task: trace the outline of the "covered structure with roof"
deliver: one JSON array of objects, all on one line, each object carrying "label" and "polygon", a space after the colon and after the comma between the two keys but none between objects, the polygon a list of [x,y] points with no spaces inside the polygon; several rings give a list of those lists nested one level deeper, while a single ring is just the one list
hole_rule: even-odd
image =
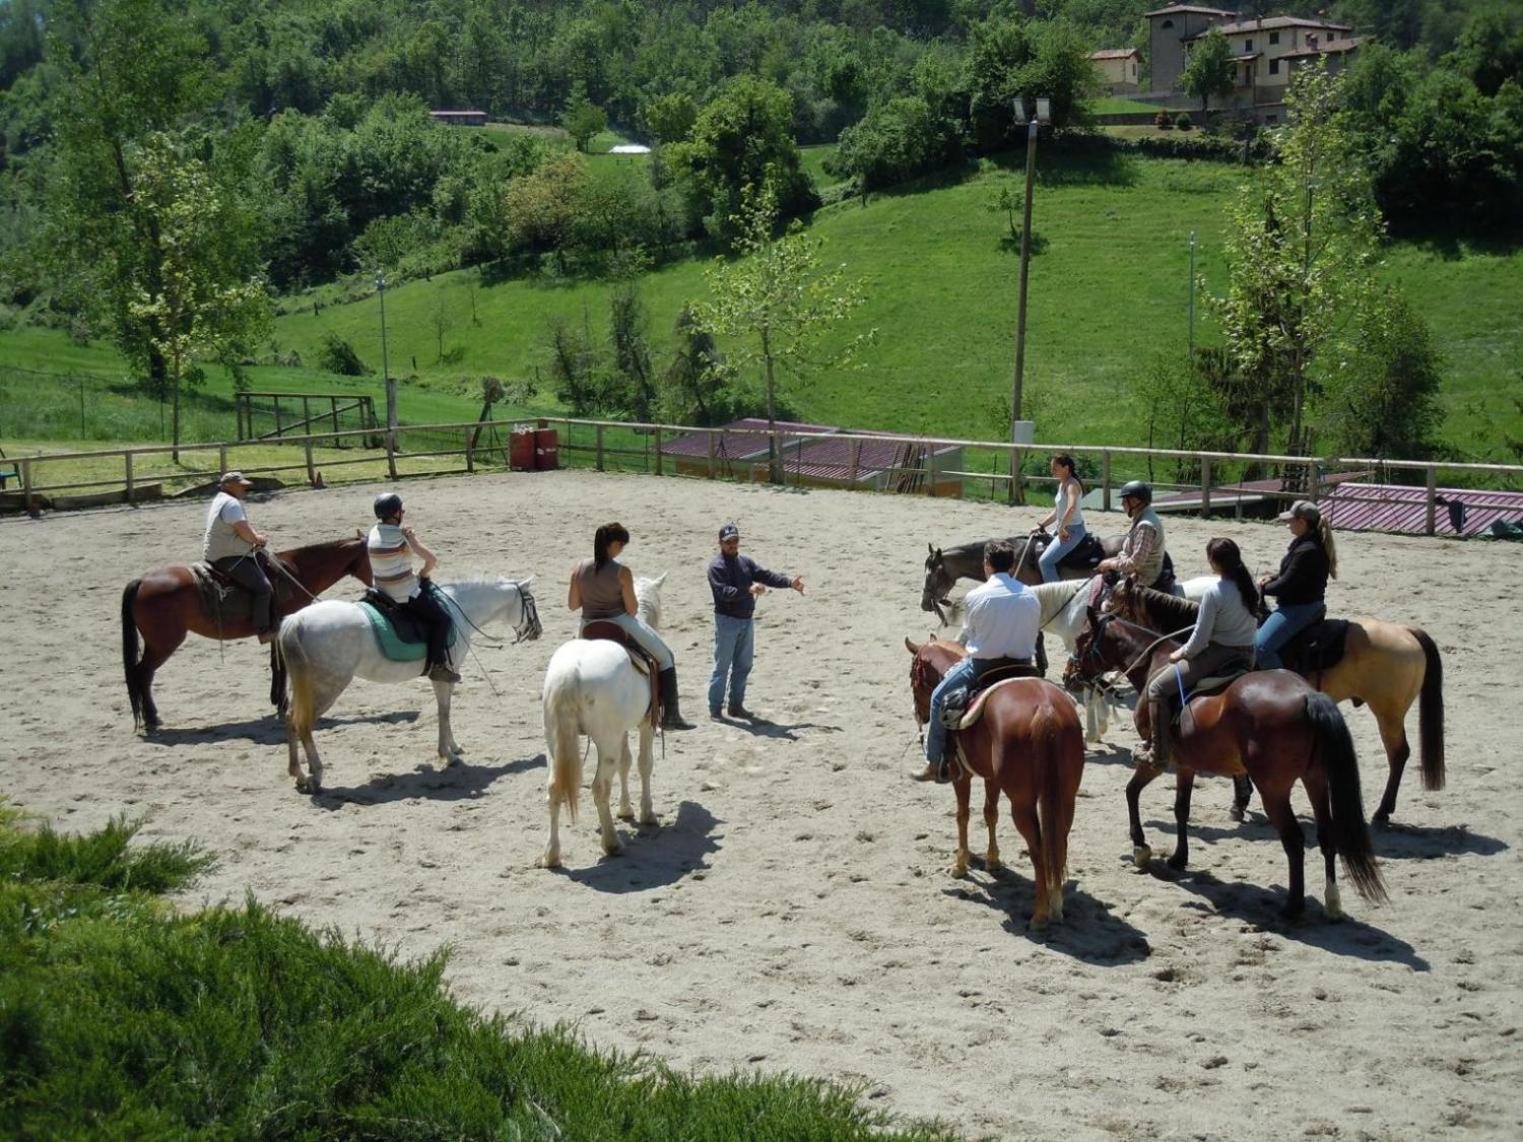
[{"label": "covered structure with roof", "polygon": [[[778,421],[777,425],[785,484],[920,493],[951,497],[962,496],[962,477],[949,474],[962,469],[964,449],[957,445],[938,445],[888,433],[847,431],[834,426]],[[661,444],[660,453],[680,474],[703,477],[714,476],[765,483],[769,475],[769,428],[765,418],[744,418],[710,430],[688,433]]]},{"label": "covered structure with roof", "polygon": [[1140,90],[1140,77],[1141,54],[1136,48],[1104,49],[1090,53],[1089,58],[1099,72],[1106,87],[1112,93],[1134,93]]}]

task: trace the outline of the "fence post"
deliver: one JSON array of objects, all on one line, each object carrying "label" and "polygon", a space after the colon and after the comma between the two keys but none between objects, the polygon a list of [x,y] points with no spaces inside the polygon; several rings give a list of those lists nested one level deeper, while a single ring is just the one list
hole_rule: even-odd
[{"label": "fence post", "polygon": [[396,456],[396,446],[397,433],[387,432],[385,436],[385,445],[389,478],[394,481],[397,479]]},{"label": "fence post", "polygon": [[1427,469],[1426,483],[1425,535],[1435,536],[1436,528],[1437,468],[1430,465]]},{"label": "fence post", "polygon": [[312,486],[316,484],[316,479],[313,454],[313,443],[308,424],[309,433],[304,437],[304,453],[309,485]]},{"label": "fence post", "polygon": [[219,477],[228,470],[228,457],[226,444],[219,447],[218,458],[219,467],[218,472]]},{"label": "fence post", "polygon": [[1111,511],[1111,494],[1112,470],[1111,453],[1107,450],[1102,453],[1102,510],[1107,512]]},{"label": "fence post", "polygon": [[466,472],[474,474],[474,446],[476,433],[472,430],[467,430],[465,438],[465,452]]},{"label": "fence post", "polygon": [[1211,461],[1209,457],[1201,456],[1201,486],[1202,490],[1201,511],[1202,518],[1209,518],[1211,507]]},{"label": "fence post", "polygon": [[706,433],[707,453],[707,478],[713,480],[716,475],[715,469],[716,451],[715,437],[713,431],[709,429]]},{"label": "fence post", "polygon": [[336,397],[330,397],[330,407],[332,427],[335,434],[333,441],[333,445],[335,449],[341,447],[339,439],[337,435],[339,431],[339,417],[337,407],[337,401]]},{"label": "fence post", "polygon": [[133,453],[127,450],[124,454],[124,472],[126,501],[130,506],[134,501],[134,478]]},{"label": "fence post", "polygon": [[32,494],[33,481],[32,470],[32,464],[30,458],[21,458],[19,461],[23,494],[23,504],[25,509],[29,511],[33,509]]},{"label": "fence post", "polygon": [[283,428],[280,407],[279,395],[273,397],[274,409],[274,416],[276,427],[275,436],[278,438],[283,435]]},{"label": "fence post", "polygon": [[659,476],[663,475],[663,461],[661,448],[662,440],[662,433],[661,428],[658,424],[654,431],[655,457],[655,474]]},{"label": "fence post", "polygon": [[605,471],[604,448],[604,427],[602,423],[597,423],[595,430],[595,456],[596,470],[600,472]]},{"label": "fence post", "polygon": [[932,444],[927,446],[926,462],[927,472],[927,482],[926,495],[935,497],[936,471],[936,447]]}]

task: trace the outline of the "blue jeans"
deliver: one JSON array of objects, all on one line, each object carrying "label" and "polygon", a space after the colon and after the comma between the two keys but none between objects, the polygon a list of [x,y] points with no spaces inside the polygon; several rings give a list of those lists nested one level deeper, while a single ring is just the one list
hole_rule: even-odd
[{"label": "blue jeans", "polygon": [[1283,664],[1278,652],[1296,635],[1320,619],[1325,613],[1325,602],[1313,602],[1301,604],[1280,604],[1269,616],[1258,630],[1255,639],[1255,664],[1257,669],[1279,669]]},{"label": "blue jeans", "polygon": [[946,741],[946,730],[941,721],[941,715],[945,705],[946,695],[952,688],[972,684],[990,661],[965,657],[949,669],[932,694],[930,702],[930,718],[926,736],[926,757],[929,762],[938,763],[942,760]]},{"label": "blue jeans", "polygon": [[[621,628],[643,649],[655,659],[658,670],[665,671],[674,667],[674,658],[670,649],[657,632],[637,616],[626,613],[601,620],[613,623]],[[585,626],[587,621],[594,621],[584,619],[581,625]]]},{"label": "blue jeans", "polygon": [[743,707],[747,682],[753,663],[754,639],[754,620],[715,614],[714,665],[708,688],[708,705],[711,714],[718,714],[724,701],[727,678],[729,682],[729,703],[731,707]]},{"label": "blue jeans", "polygon": [[1054,583],[1059,581],[1061,577],[1058,568],[1059,562],[1081,542],[1087,532],[1083,524],[1071,525],[1068,529],[1070,538],[1066,541],[1060,541],[1055,533],[1053,538],[1038,560],[1041,577],[1044,583]]}]

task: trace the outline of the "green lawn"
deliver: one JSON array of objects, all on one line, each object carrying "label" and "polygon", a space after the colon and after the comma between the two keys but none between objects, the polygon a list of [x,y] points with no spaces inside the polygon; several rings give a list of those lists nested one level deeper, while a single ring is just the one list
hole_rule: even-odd
[{"label": "green lawn", "polygon": [[[1183,354],[1187,339],[1189,234],[1198,234],[1198,270],[1211,290],[1225,287],[1222,242],[1225,209],[1246,172],[1228,164],[1122,156],[1088,164],[1040,159],[1033,228],[1041,252],[1031,260],[1025,409],[1036,421],[1039,441],[1141,443],[1132,387],[1157,354]],[[934,189],[874,196],[865,208],[856,200],[819,211],[813,227],[827,262],[864,281],[869,302],[839,340],[874,327],[879,336],[852,370],[827,370],[785,380],[785,395],[798,415],[844,426],[988,437],[1001,435],[996,409],[1010,389],[1019,263],[1003,213],[989,209],[1000,186],[1020,191],[1019,172],[991,162],[976,176]],[[386,300],[391,370],[405,377],[401,416],[412,423],[474,416],[479,376],[544,377],[547,321],[553,315],[606,335],[609,284],[517,278],[486,286],[474,269],[390,289]],[[1402,286],[1427,317],[1446,362],[1444,439],[1464,458],[1513,461],[1507,440],[1523,437],[1523,411],[1516,406],[1523,346],[1518,300],[1523,293],[1523,250],[1394,244],[1384,274]],[[373,297],[291,313],[277,322],[276,345],[311,362],[329,329],[348,339],[372,368],[381,360],[379,308]],[[641,282],[658,370],[671,359],[673,322],[685,303],[704,294],[703,260],[653,270]],[[59,334],[25,331],[0,334],[0,362],[52,368],[98,367],[103,353],[75,349]],[[255,387],[341,388],[352,383],[299,371],[255,370]],[[451,317],[443,346],[455,363],[441,362],[432,316],[439,295]],[[1197,306],[1197,341],[1209,345],[1216,334],[1203,297]],[[550,412],[555,402],[545,382],[532,406]],[[358,383],[379,394],[378,376]]]},{"label": "green lawn", "polygon": [[823,163],[835,154],[838,148],[836,143],[800,147],[801,165],[814,183],[817,189],[823,189],[843,181],[825,170]]},{"label": "green lawn", "polygon": [[1103,97],[1095,101],[1092,108],[1093,112],[1097,114],[1108,114],[1138,112],[1153,112],[1158,109],[1158,105],[1120,97]]}]

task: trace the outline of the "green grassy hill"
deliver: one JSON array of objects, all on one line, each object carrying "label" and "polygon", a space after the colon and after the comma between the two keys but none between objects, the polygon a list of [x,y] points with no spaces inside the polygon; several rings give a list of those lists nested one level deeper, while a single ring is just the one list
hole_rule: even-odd
[{"label": "green grassy hill", "polygon": [[[1157,354],[1184,354],[1187,336],[1189,234],[1198,234],[1197,268],[1211,290],[1224,287],[1223,214],[1245,172],[1225,164],[1115,157],[1102,162],[1042,162],[1032,228],[1041,252],[1032,260],[1026,366],[1027,411],[1037,422],[1038,440],[1139,443],[1131,388]],[[1001,186],[1020,190],[1019,173],[990,163],[978,174],[955,183],[829,206],[814,221],[826,261],[865,281],[868,303],[846,337],[873,326],[880,335],[855,368],[787,380],[790,403],[803,417],[850,426],[987,437],[998,434],[996,410],[1010,388],[1019,260],[1003,213],[991,208]],[[608,284],[515,279],[487,286],[476,271],[462,271],[388,290],[386,302],[391,371],[418,378],[404,386],[402,414],[407,421],[475,416],[478,376],[531,377],[546,363],[545,336],[549,317],[586,324],[602,339],[607,323]],[[1523,411],[1516,405],[1523,349],[1517,297],[1523,296],[1523,250],[1395,245],[1388,251],[1384,275],[1403,286],[1431,324],[1446,363],[1444,439],[1467,459],[1514,460],[1504,440],[1523,436]],[[276,323],[276,345],[313,362],[325,332],[347,338],[378,373],[381,355],[379,310],[373,296],[345,304],[293,312]],[[683,262],[651,272],[641,282],[658,368],[670,358],[672,321],[687,301],[704,295],[703,262]],[[102,367],[109,355],[71,348],[60,336],[32,331],[0,334],[0,363],[47,362],[39,367]],[[255,387],[348,388],[317,373],[258,369]],[[1216,335],[1203,298],[1197,300],[1197,341],[1209,344]],[[442,339],[449,364],[441,362],[433,316],[442,297],[450,325]],[[537,403],[548,411],[555,402],[545,383]],[[379,376],[360,383],[380,393]],[[214,375],[209,390],[228,384]]]}]

